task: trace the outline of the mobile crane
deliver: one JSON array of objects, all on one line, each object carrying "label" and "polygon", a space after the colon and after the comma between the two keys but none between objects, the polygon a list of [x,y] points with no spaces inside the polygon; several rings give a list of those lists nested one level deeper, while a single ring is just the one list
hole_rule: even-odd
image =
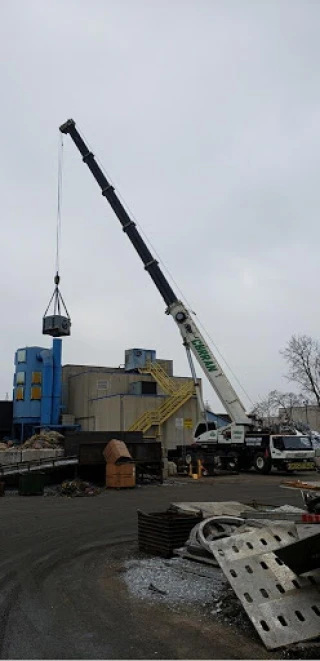
[{"label": "mobile crane", "polygon": [[176,295],[137,229],[136,225],[126,211],[114,189],[97,163],[93,154],[89,149],[78,131],[74,120],[70,119],[59,127],[62,134],[69,134],[79,151],[84,162],[88,167],[101,189],[102,194],[107,200],[121,224],[122,228],[136,250],[150,276],[166,304],[166,313],[173,318],[179,329],[187,353],[195,384],[200,408],[203,413],[202,399],[192,360],[192,352],[231,420],[231,424],[219,429],[212,429],[212,425],[203,424],[198,426],[199,432],[195,432],[195,448],[198,453],[212,452],[213,447],[217,456],[231,456],[235,459],[240,468],[253,465],[258,472],[268,473],[273,465],[279,466],[314,468],[314,451],[308,437],[294,434],[286,435],[275,435],[257,428],[254,418],[247,415],[245,408],[219,363],[198,328],[190,312]]}]

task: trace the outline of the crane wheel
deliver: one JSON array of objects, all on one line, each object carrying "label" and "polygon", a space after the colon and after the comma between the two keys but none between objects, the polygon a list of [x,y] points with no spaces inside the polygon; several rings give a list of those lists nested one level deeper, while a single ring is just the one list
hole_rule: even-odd
[{"label": "crane wheel", "polygon": [[270,473],[272,465],[271,459],[270,458],[265,456],[264,452],[259,452],[255,455],[253,463],[254,467],[257,473],[266,474]]},{"label": "crane wheel", "polygon": [[234,472],[239,472],[239,457],[237,452],[233,451],[229,451],[227,454],[227,464],[228,468]]}]

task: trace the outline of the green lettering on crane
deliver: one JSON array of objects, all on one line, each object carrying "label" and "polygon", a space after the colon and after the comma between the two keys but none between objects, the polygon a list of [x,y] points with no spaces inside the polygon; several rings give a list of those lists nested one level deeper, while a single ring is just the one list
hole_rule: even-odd
[{"label": "green lettering on crane", "polygon": [[209,372],[213,372],[219,369],[213,361],[208,349],[204,343],[199,338],[195,338],[195,339],[191,341],[192,344],[196,350],[199,357],[202,361]]}]

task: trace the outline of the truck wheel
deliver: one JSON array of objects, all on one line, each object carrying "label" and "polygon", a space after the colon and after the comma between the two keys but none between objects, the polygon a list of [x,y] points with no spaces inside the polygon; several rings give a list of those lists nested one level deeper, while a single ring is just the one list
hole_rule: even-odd
[{"label": "truck wheel", "polygon": [[250,471],[253,465],[252,459],[244,458],[245,457],[240,457],[239,462],[239,466],[240,470],[245,471]]},{"label": "truck wheel", "polygon": [[253,464],[256,471],[257,472],[263,474],[268,474],[271,470],[271,466],[272,466],[270,458],[265,456],[263,452],[259,452],[255,455]]},{"label": "truck wheel", "polygon": [[213,454],[213,463],[215,468],[220,469],[222,468],[225,460],[225,452],[222,450],[215,450]]},{"label": "truck wheel", "polygon": [[227,453],[227,463],[228,469],[234,472],[238,472],[239,470],[239,457],[237,453],[233,451],[231,451]]}]

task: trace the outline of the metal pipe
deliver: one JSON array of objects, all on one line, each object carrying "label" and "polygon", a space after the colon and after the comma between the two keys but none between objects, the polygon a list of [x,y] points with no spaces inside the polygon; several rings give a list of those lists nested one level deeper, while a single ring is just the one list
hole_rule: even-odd
[{"label": "metal pipe", "polygon": [[53,380],[53,362],[52,351],[48,349],[45,349],[40,352],[39,356],[43,363],[42,395],[41,400],[41,407],[40,422],[41,426],[50,425],[51,423],[52,400]]},{"label": "metal pipe", "polygon": [[61,401],[62,385],[62,368],[61,364],[62,348],[62,340],[54,337],[52,346],[53,368],[53,380],[52,397],[52,401],[51,424],[55,425],[59,424],[60,420]]}]

